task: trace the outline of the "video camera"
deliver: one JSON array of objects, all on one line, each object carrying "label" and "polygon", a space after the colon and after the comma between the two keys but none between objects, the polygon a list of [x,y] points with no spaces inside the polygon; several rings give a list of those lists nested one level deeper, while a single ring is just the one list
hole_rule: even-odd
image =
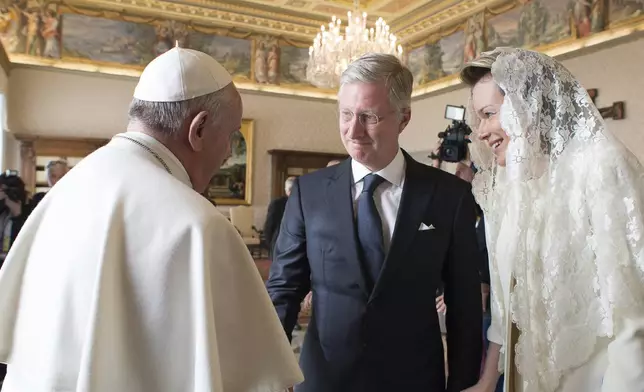
[{"label": "video camera", "polygon": [[469,136],[472,132],[471,128],[465,123],[465,108],[462,106],[447,105],[445,111],[445,118],[453,121],[445,131],[438,134],[438,137],[443,140],[439,149],[439,155],[432,153],[429,157],[432,159],[437,159],[448,162],[460,162],[466,158],[468,149],[467,145],[471,141],[465,136]]}]

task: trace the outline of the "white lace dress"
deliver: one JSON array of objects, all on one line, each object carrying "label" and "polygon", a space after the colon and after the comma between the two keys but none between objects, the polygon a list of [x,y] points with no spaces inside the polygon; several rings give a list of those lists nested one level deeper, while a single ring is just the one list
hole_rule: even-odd
[{"label": "white lace dress", "polygon": [[[605,338],[597,341],[595,348],[595,353],[590,361],[563,377],[558,392],[619,392],[628,390],[614,389],[602,389],[604,375],[608,365],[608,350],[609,340]],[[503,366],[506,377],[504,392],[522,392],[530,390],[523,384],[521,375],[517,372],[513,357],[506,352]],[[488,339],[498,344],[503,345],[503,335],[508,336],[507,342],[517,341],[515,337],[511,333],[517,333],[517,329],[512,329],[512,322],[508,319],[506,323],[493,322],[488,331]],[[503,292],[503,303],[510,304],[511,293],[512,271],[511,263],[498,262],[497,266]],[[501,226],[500,235],[507,238],[510,230],[514,230],[514,225],[510,224],[513,220],[509,219]],[[500,254],[504,253],[504,248],[508,242],[498,242],[496,251]],[[508,380],[514,379],[514,385],[509,385]],[[643,387],[632,391],[643,391]],[[514,373],[511,378],[506,375]]]}]

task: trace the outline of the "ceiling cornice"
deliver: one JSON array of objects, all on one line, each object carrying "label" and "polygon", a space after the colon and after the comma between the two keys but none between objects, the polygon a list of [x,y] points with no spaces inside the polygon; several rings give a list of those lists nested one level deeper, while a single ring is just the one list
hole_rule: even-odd
[{"label": "ceiling cornice", "polygon": [[309,42],[319,31],[320,22],[295,16],[267,12],[262,10],[257,10],[228,4],[218,3],[217,7],[207,8],[203,6],[188,4],[180,4],[168,1],[155,0],[72,0],[61,4],[91,11],[108,11],[133,16],[158,18],[164,20],[175,20],[180,22],[204,25],[210,27],[221,27],[238,31],[248,30],[248,26],[252,26],[252,33],[284,36]]},{"label": "ceiling cornice", "polygon": [[[282,9],[273,6],[263,5],[242,1],[224,0],[191,0],[181,1],[159,0],[67,0],[60,4],[83,9],[109,11],[134,16],[176,20],[180,22],[198,24],[214,28],[218,27],[261,34],[271,34],[309,42],[318,34],[320,26],[329,22],[329,18],[319,15]],[[462,21],[469,16],[492,5],[510,1],[508,0],[467,0],[450,5],[454,0],[440,0],[427,3],[390,22],[391,31],[404,43],[416,40],[421,35],[428,35],[442,28]],[[362,9],[367,9],[372,3],[363,6],[364,0],[360,2]],[[370,19],[375,19],[375,15],[370,13]],[[342,15],[337,15],[342,19],[347,19]]]},{"label": "ceiling cornice", "polygon": [[429,36],[445,27],[450,27],[458,23],[462,23],[469,17],[490,7],[509,2],[509,0],[465,0],[441,10],[441,4],[427,7],[421,10],[415,10],[411,13],[397,19],[391,23],[391,30],[405,43],[413,42],[424,37]]}]

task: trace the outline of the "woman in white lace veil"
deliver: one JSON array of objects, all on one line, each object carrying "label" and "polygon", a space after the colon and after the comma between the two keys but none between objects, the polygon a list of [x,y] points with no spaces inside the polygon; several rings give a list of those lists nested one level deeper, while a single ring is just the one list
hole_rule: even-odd
[{"label": "woman in white lace veil", "polygon": [[493,391],[500,372],[506,372],[506,391],[525,392],[617,392],[644,391],[644,182],[644,172],[636,159],[607,129],[604,121],[583,87],[560,63],[540,53],[521,49],[501,48],[484,54],[463,68],[461,79],[472,88],[471,109],[475,141],[472,145],[472,157],[479,170],[473,182],[474,193],[485,214],[492,289],[492,325],[488,332],[490,347],[487,364],[480,382],[470,391]]}]

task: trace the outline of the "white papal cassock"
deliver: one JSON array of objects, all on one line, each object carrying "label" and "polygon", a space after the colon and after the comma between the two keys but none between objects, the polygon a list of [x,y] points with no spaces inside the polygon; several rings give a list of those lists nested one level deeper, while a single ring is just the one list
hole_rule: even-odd
[{"label": "white papal cassock", "polygon": [[[107,145],[84,159],[53,188],[33,213],[17,239],[0,274],[0,362],[8,362],[8,374],[1,392],[206,392],[267,392],[280,391],[302,381],[302,375],[251,256],[234,227],[204,198],[192,189],[188,175],[176,157],[165,147],[150,136],[131,132],[117,136]],[[161,164],[165,162],[171,174]]]}]

